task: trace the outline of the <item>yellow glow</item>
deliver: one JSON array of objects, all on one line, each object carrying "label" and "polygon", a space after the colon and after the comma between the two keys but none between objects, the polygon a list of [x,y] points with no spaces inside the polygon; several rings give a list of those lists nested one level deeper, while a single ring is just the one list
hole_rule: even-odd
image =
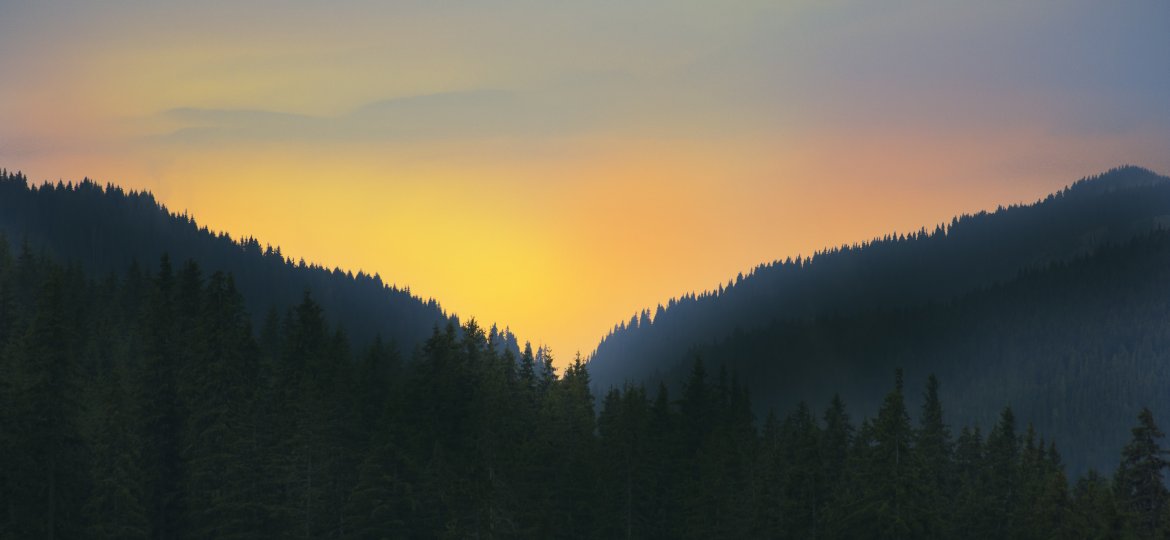
[{"label": "yellow glow", "polygon": [[[820,13],[815,20],[857,41],[823,44],[802,25],[809,7],[776,8],[774,2],[731,2],[714,17],[701,2],[664,10],[632,7],[620,13],[568,6],[547,12],[522,5],[493,9],[351,7],[298,3],[296,9],[245,9],[223,13],[190,4],[105,14],[103,7],[79,6],[75,22],[47,9],[36,22],[57,32],[24,32],[7,43],[4,32],[22,30],[24,22],[6,27],[0,12],[0,167],[25,170],[34,181],[89,178],[151,191],[174,211],[189,211],[202,224],[235,236],[252,235],[286,253],[328,266],[376,273],[418,295],[435,298],[450,312],[508,326],[521,338],[550,344],[564,362],[577,350],[587,354],[613,324],[674,296],[714,288],[759,263],[949,220],[953,214],[1033,200],[1078,178],[1124,163],[1170,168],[1162,125],[1107,130],[1058,130],[1078,102],[1046,92],[994,91],[942,80],[932,103],[904,96],[880,77],[873,89],[841,94],[840,86],[854,81],[837,72],[838,63],[918,28],[915,12],[862,20]],[[423,96],[424,104],[406,101],[386,113],[367,107],[395,99]],[[826,78],[825,85],[783,92],[803,79]],[[838,69],[847,75],[869,66],[861,60]],[[829,60],[818,60],[813,45],[822,46]]]}]

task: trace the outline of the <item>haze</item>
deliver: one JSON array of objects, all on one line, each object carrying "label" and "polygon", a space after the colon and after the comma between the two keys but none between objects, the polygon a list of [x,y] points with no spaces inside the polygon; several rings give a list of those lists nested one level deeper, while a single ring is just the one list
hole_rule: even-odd
[{"label": "haze", "polygon": [[949,220],[952,215],[1040,197],[1078,178],[1127,162],[1170,172],[1170,2],[1031,2],[1027,3],[867,2],[233,2],[0,2],[0,166],[24,170],[34,181],[89,178],[152,191],[174,211],[185,210],[213,229],[257,237],[296,258],[373,273],[440,302],[451,312],[509,326],[523,339],[550,344],[563,362],[578,350],[587,354],[613,323],[685,292],[710,289],[761,262]]}]

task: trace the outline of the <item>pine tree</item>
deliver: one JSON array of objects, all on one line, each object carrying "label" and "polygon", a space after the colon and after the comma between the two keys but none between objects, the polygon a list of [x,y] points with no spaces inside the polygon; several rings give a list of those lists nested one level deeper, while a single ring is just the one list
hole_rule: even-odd
[{"label": "pine tree", "polygon": [[472,492],[478,530],[485,536],[516,535],[516,516],[520,513],[518,500],[509,488],[519,475],[515,474],[512,464],[512,442],[525,434],[517,422],[517,376],[515,356],[500,343],[502,337],[494,327],[485,340],[482,331],[465,333],[465,339],[474,336],[471,370],[475,389],[472,413],[472,446],[470,451],[475,458],[474,474],[476,479]]},{"label": "pine tree", "polygon": [[528,407],[535,407],[536,403],[537,375],[536,377],[535,359],[530,342],[526,342],[524,349],[521,355],[518,375],[521,388],[521,394],[526,401]]},{"label": "pine tree", "polygon": [[17,417],[13,425],[16,441],[13,459],[7,466],[20,471],[12,480],[10,511],[18,515],[8,527],[18,537],[65,537],[80,536],[83,525],[83,496],[87,489],[81,434],[77,422],[81,415],[76,363],[77,329],[71,325],[64,272],[51,267],[46,269],[44,283],[36,299],[36,308],[27,328],[10,353],[19,370],[15,377],[11,405]]},{"label": "pine tree", "polygon": [[980,429],[964,427],[956,441],[953,460],[953,467],[957,492],[954,497],[954,509],[951,529],[956,538],[976,540],[991,537],[998,525],[992,516],[993,499],[988,478],[986,449]]},{"label": "pine tree", "polygon": [[281,339],[273,360],[270,393],[263,399],[265,409],[273,415],[260,434],[269,443],[262,461],[275,483],[267,491],[278,495],[266,498],[264,514],[271,516],[269,531],[278,536],[307,538],[318,535],[325,522],[323,503],[326,481],[324,477],[329,451],[325,444],[329,418],[326,399],[335,376],[328,352],[330,340],[327,327],[320,307],[306,291],[300,303],[286,313],[279,335]]},{"label": "pine tree", "polygon": [[[15,324],[18,313],[15,303],[15,295],[13,273],[13,267],[15,263],[12,257],[7,237],[0,230],[0,355],[4,354],[3,350],[10,341],[15,330]],[[0,385],[0,390],[4,389]],[[2,378],[0,384],[3,384]]]},{"label": "pine tree", "polygon": [[378,335],[367,351],[361,363],[359,376],[356,382],[355,404],[360,410],[357,427],[363,430],[362,437],[368,441],[375,435],[375,430],[386,410],[392,389],[390,382],[400,375],[398,355],[393,345],[387,346]]},{"label": "pine tree", "polygon": [[827,495],[831,498],[835,496],[842,479],[846,467],[849,450],[852,444],[855,430],[852,425],[844,404],[839,395],[835,395],[823,416],[825,425],[821,442],[821,452],[823,475]]},{"label": "pine tree", "polygon": [[178,390],[179,369],[177,317],[174,301],[175,295],[175,281],[168,257],[163,255],[142,320],[143,334],[143,366],[137,384],[141,408],[144,472],[146,477],[148,509],[152,536],[158,538],[174,538],[179,536],[184,527],[181,521],[183,510],[182,492],[183,473],[180,453],[183,415]]},{"label": "pine tree", "polygon": [[254,341],[241,298],[229,277],[217,272],[209,280],[203,298],[198,301],[201,309],[196,331],[198,346],[192,354],[198,363],[187,366],[185,380],[188,417],[184,423],[183,446],[188,532],[197,537],[238,538],[253,537],[260,533],[261,511],[257,504],[260,479],[259,441],[252,411],[255,404],[254,393],[258,383],[257,347]]},{"label": "pine tree", "polygon": [[780,538],[785,534],[784,517],[781,512],[784,499],[786,464],[782,455],[781,424],[774,412],[769,412],[764,421],[756,460],[754,464],[754,480],[752,494],[754,505],[753,511],[752,536],[763,538]]},{"label": "pine tree", "polygon": [[347,537],[371,540],[410,537],[413,531],[409,527],[407,521],[413,516],[417,516],[417,503],[413,488],[407,478],[410,468],[403,451],[388,437],[380,437],[359,467],[358,481],[350,494],[345,508],[346,520],[348,526]]},{"label": "pine tree", "polygon": [[[16,376],[21,363],[13,358],[16,346],[15,337],[18,333],[17,318],[23,315],[16,304],[16,299],[14,262],[11,257],[6,237],[0,231],[0,463],[10,464],[0,468],[0,485],[6,486],[3,498],[0,502],[0,534],[8,534],[15,526],[13,519],[16,515],[19,475],[16,465],[20,457],[18,433],[23,422],[22,413],[17,405],[16,393],[19,383]],[[5,181],[5,175],[0,174],[0,182]]]},{"label": "pine tree", "polygon": [[680,402],[680,411],[684,425],[684,439],[682,443],[686,449],[697,449],[706,436],[709,429],[708,425],[712,407],[709,387],[706,378],[706,371],[701,358],[696,358],[693,365],[690,376],[684,388],[682,398]]},{"label": "pine tree", "polygon": [[1109,481],[1094,470],[1091,470],[1076,482],[1072,495],[1072,512],[1076,519],[1073,523],[1082,537],[1098,539],[1133,537],[1124,516],[1118,506],[1114,491]]},{"label": "pine tree", "polygon": [[1133,521],[1135,531],[1139,538],[1160,538],[1166,525],[1166,508],[1170,496],[1165,485],[1163,470],[1167,468],[1166,451],[1162,449],[1159,442],[1164,436],[1156,424],[1149,408],[1143,408],[1138,417],[1138,425],[1132,429],[1132,438],[1123,451],[1115,482],[1120,505]]},{"label": "pine tree", "polygon": [[587,505],[578,505],[577,501],[596,500],[597,480],[593,457],[596,451],[594,399],[589,388],[590,380],[581,356],[577,354],[572,364],[566,369],[563,377],[557,382],[553,403],[553,423],[558,426],[553,430],[559,442],[559,465],[553,487],[560,496],[553,514],[559,517],[559,526],[565,531],[574,531],[586,535],[591,534],[594,521],[593,509]]},{"label": "pine tree", "polygon": [[598,421],[599,442],[601,450],[599,458],[606,475],[606,488],[603,492],[600,500],[607,510],[607,515],[602,519],[611,526],[598,532],[604,536],[618,538],[642,537],[646,535],[648,485],[651,481],[647,474],[651,464],[648,460],[651,412],[643,387],[627,386],[623,391],[614,389],[607,393]]},{"label": "pine tree", "polygon": [[1072,501],[1067,478],[1054,444],[1045,450],[1042,441],[1035,451],[1035,465],[1038,472],[1035,477],[1036,486],[1031,490],[1033,498],[1024,537],[1037,538],[1072,538],[1082,533],[1083,525],[1077,522],[1078,516],[1073,513]]},{"label": "pine tree", "polygon": [[869,530],[874,538],[907,538],[921,533],[921,502],[913,465],[914,435],[904,403],[902,371],[897,370],[894,390],[887,395],[876,417],[858,449],[860,459],[858,475],[860,500],[856,502],[856,517],[863,521],[858,530]]},{"label": "pine tree", "polygon": [[657,538],[669,538],[679,536],[680,521],[677,517],[681,507],[680,471],[684,466],[680,432],[681,419],[673,407],[667,387],[660,382],[651,408],[648,429],[648,460],[649,465],[648,480],[648,537]]},{"label": "pine tree", "polygon": [[91,454],[90,472],[92,489],[84,508],[88,521],[86,537],[108,539],[149,539],[150,524],[147,516],[143,473],[141,469],[141,440],[136,429],[136,410],[127,385],[124,366],[115,366],[99,376],[100,385],[97,424],[90,446]]},{"label": "pine tree", "polygon": [[825,498],[825,483],[821,466],[822,460],[820,440],[821,432],[807,404],[802,402],[792,414],[785,419],[780,428],[781,459],[784,465],[783,485],[783,496],[778,510],[782,518],[785,535],[794,538],[818,538]]},{"label": "pine tree", "polygon": [[944,423],[942,406],[938,395],[939,385],[937,378],[932,374],[927,382],[914,452],[914,458],[918,485],[922,492],[922,509],[923,533],[928,537],[936,538],[950,536],[946,527],[948,507],[952,504],[947,495],[953,492],[951,464],[952,443],[949,427]]},{"label": "pine tree", "polygon": [[985,465],[988,482],[989,512],[988,518],[994,527],[994,534],[999,537],[1007,537],[1016,530],[1018,505],[1021,499],[1020,472],[1020,442],[1016,434],[1014,414],[1009,406],[1002,411],[1000,421],[990,433],[987,440]]},{"label": "pine tree", "polygon": [[713,535],[717,506],[711,502],[711,491],[706,478],[712,476],[710,464],[714,460],[705,447],[713,429],[713,425],[717,419],[718,389],[708,384],[705,368],[701,358],[696,358],[689,379],[684,388],[679,406],[681,426],[676,444],[680,445],[678,489],[679,510],[684,521],[678,525],[681,536],[695,538]]}]

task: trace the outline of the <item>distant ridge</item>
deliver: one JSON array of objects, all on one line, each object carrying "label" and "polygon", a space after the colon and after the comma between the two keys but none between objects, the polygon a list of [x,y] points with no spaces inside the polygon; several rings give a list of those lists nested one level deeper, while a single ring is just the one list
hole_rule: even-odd
[{"label": "distant ridge", "polygon": [[827,249],[806,257],[762,264],[713,291],[676,297],[653,312],[648,309],[615,326],[590,356],[589,367],[596,388],[650,379],[684,362],[689,348],[713,342],[737,330],[745,331],[780,320],[885,307],[912,306],[948,298],[1015,277],[1023,270],[1089,253],[1106,242],[1122,241],[1170,222],[1170,179],[1138,166],[1123,166],[1077,182],[1034,203],[955,217],[950,223],[905,234],[891,234],[868,242]]},{"label": "distant ridge", "polygon": [[[1116,465],[1116,454],[1128,437],[1115,427],[1126,425],[1134,408],[1148,407],[1159,418],[1170,416],[1170,331],[1170,230],[1158,229],[1121,243],[1103,245],[1092,254],[1022,273],[1019,278],[946,301],[908,308],[871,310],[847,316],[828,315],[806,320],[779,321],[750,331],[734,333],[713,344],[696,348],[692,353],[741,376],[749,388],[758,411],[783,410],[801,401],[823,406],[837,392],[858,414],[873,414],[881,402],[881,384],[894,369],[904,368],[909,385],[923,385],[928,374],[937,374],[949,406],[948,421],[955,425],[993,425],[1004,403],[1048,438],[1062,441],[1063,448],[1074,448],[1066,460],[1069,471],[1079,475],[1091,468],[1110,472]],[[687,371],[681,368],[664,380],[682,380]]]},{"label": "distant ridge", "polygon": [[[135,264],[147,271],[156,267],[164,252],[176,266],[194,259],[207,274],[219,270],[230,272],[242,290],[249,292],[245,302],[257,328],[271,309],[280,313],[298,303],[307,290],[356,343],[367,343],[378,335],[407,352],[430,335],[434,327],[458,320],[444,312],[437,300],[415,297],[409,289],[385,283],[380,276],[326,268],[284,256],[279,247],[263,246],[254,237],[235,239],[225,233],[217,233],[197,224],[192,216],[170,212],[148,192],[127,191],[110,183],[103,186],[87,179],[75,184],[62,182],[31,185],[23,173],[0,170],[0,230],[17,249],[25,241],[32,250],[44,253],[60,261],[79,264],[91,275],[120,274]],[[498,337],[515,349],[515,337],[504,330]]]},{"label": "distant ridge", "polygon": [[1043,432],[1080,449],[1069,470],[1111,469],[1119,441],[1094,436],[1115,423],[1124,423],[1134,407],[1150,406],[1159,416],[1170,415],[1170,400],[1160,388],[1170,387],[1169,357],[1170,269],[1170,179],[1140,167],[1121,167],[1081,180],[1038,201],[955,218],[947,225],[817,252],[812,257],[766,263],[712,292],[686,295],[620,324],[601,342],[587,364],[596,391],[631,383],[679,391],[696,357],[732,371],[749,389],[758,414],[790,408],[802,400],[819,409],[838,391],[852,410],[868,415],[876,411],[884,383],[895,368],[906,368],[908,386],[919,386],[930,372],[939,375],[956,424],[991,422],[1004,403],[1010,403]]}]

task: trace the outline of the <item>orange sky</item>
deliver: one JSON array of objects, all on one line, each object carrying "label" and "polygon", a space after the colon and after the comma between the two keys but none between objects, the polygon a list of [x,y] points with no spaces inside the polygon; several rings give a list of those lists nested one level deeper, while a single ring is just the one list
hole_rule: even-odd
[{"label": "orange sky", "polygon": [[612,324],[685,292],[712,288],[761,262],[949,220],[952,215],[1037,198],[1083,176],[1128,162],[1170,172],[1170,47],[1164,47],[1170,19],[1165,2],[1134,3],[1123,9],[1086,2],[1061,3],[1061,10],[896,2],[878,13],[862,3],[684,2],[456,5],[247,1],[228,8],[120,0],[107,3],[4,3],[0,11],[0,166],[24,170],[33,180],[90,178],[152,191],[173,210],[185,210],[212,228],[282,246],[284,253],[332,266],[376,272],[453,312],[510,327],[522,338],[551,345],[563,362],[577,349],[587,354]]}]

